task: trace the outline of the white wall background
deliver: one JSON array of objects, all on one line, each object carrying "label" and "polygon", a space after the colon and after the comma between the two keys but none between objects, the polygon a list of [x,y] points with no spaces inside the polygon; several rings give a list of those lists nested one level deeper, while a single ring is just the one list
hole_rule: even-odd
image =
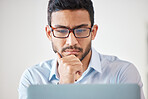
[{"label": "white wall background", "polygon": [[[54,54],[52,50],[50,42],[47,38],[45,33],[44,28],[47,24],[47,16],[46,12],[48,0],[0,0],[0,99],[18,99],[18,94],[17,90],[20,78],[24,70],[28,67],[37,64],[42,61],[54,58]],[[135,64],[141,75],[144,84],[144,88],[145,96],[147,96],[147,82],[148,61],[147,46],[148,20],[148,0],[93,0],[95,8],[95,23],[99,25],[99,30],[96,38],[93,42],[93,46],[101,53],[104,54],[115,55],[122,59],[127,60]]]}]

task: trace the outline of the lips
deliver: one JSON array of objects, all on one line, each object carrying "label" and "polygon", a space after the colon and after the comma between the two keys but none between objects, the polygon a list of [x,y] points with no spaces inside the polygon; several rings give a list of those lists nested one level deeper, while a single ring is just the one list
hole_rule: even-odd
[{"label": "lips", "polygon": [[66,49],[64,52],[64,53],[72,55],[70,54],[79,54],[80,52],[80,50],[76,49]]}]

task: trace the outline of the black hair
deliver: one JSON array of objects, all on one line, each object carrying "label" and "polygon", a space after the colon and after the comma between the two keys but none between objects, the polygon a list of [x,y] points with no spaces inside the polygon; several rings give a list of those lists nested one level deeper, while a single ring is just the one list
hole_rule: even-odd
[{"label": "black hair", "polygon": [[48,9],[48,24],[51,25],[51,16],[52,12],[54,12],[62,10],[72,10],[83,9],[88,11],[90,17],[91,25],[92,27],[94,23],[94,11],[93,4],[91,0],[49,0]]}]

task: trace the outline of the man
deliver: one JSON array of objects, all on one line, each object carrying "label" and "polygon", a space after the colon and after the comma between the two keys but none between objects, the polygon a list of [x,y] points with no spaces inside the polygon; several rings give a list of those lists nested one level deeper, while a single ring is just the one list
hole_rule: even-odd
[{"label": "man", "polygon": [[50,0],[48,7],[48,24],[45,28],[47,36],[52,43],[53,51],[57,54],[57,59],[46,61],[34,66],[29,68],[24,72],[20,81],[19,89],[20,99],[26,99],[27,95],[26,94],[26,90],[29,85],[38,84],[69,84],[73,83],[90,84],[109,83],[107,84],[131,83],[137,83],[141,88],[141,99],[144,99],[144,95],[143,95],[141,78],[137,70],[134,65],[126,61],[121,60],[114,56],[108,56],[99,54],[95,49],[91,47],[91,41],[94,40],[98,29],[98,25],[94,25],[94,12],[92,2],[91,0]]}]

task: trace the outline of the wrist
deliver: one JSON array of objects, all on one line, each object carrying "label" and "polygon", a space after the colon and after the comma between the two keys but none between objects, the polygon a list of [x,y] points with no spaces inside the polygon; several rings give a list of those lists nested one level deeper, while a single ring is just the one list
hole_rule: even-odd
[{"label": "wrist", "polygon": [[72,77],[70,76],[68,77],[60,77],[59,84],[70,84],[75,82],[75,80],[73,76]]}]

